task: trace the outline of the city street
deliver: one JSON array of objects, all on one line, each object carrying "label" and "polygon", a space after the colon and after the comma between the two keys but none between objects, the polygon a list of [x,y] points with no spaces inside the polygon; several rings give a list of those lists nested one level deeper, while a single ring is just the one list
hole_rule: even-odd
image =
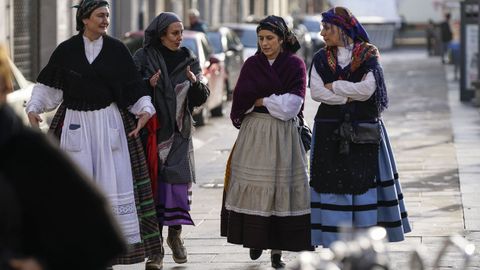
[{"label": "city street", "polygon": [[[459,103],[458,82],[453,80],[452,65],[442,65],[438,57],[428,57],[424,49],[397,49],[383,52],[381,61],[383,65],[390,99],[389,109],[383,116],[394,149],[405,201],[413,231],[407,235],[406,241],[388,244],[392,269],[411,269],[408,264],[412,250],[421,245],[425,250],[427,264],[431,265],[446,236],[460,234],[475,243],[477,250],[469,269],[480,269],[480,197],[473,192],[480,190],[480,111],[469,103]],[[212,118],[205,126],[197,128],[194,140],[197,182],[193,190],[192,216],[197,226],[184,226],[185,243],[188,251],[188,262],[180,266],[172,261],[170,248],[165,244],[166,253],[164,269],[208,270],[215,269],[270,269],[270,254],[266,251],[258,261],[250,261],[248,249],[227,243],[225,238],[220,237],[220,211],[225,163],[238,131],[231,125],[227,114],[221,118]],[[462,258],[459,252],[447,252],[441,263],[441,269],[460,269]],[[307,96],[305,111],[307,123],[312,126],[317,104]],[[144,263],[130,266],[115,266],[114,270],[144,270]],[[294,261],[298,253],[285,252],[284,259],[288,262]]]}]

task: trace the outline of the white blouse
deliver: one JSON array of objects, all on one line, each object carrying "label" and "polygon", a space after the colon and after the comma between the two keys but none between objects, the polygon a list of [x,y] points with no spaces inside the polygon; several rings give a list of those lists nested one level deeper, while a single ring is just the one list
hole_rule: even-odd
[{"label": "white blouse", "polygon": [[[339,105],[347,103],[348,98],[359,101],[364,101],[369,99],[376,89],[376,82],[372,72],[367,73],[361,81],[356,83],[342,80],[337,80],[332,83],[332,91],[326,88],[322,79],[316,70],[314,65],[312,65],[310,84],[311,96],[313,100],[331,105]],[[338,64],[343,68],[351,62],[351,51],[343,47],[338,47]]]},{"label": "white blouse", "polygon": [[[280,95],[273,94],[268,97],[263,98],[263,104],[268,110],[271,115],[276,118],[285,121],[292,119],[297,116],[300,111],[302,105],[304,101],[302,97],[289,93],[284,94]],[[269,60],[271,66],[275,60]],[[253,106],[246,114],[252,111],[254,108]]]},{"label": "white blouse", "polygon": [[[63,100],[63,91],[37,82],[32,89],[32,96],[27,104],[26,111],[27,113],[34,112],[38,114],[55,109]],[[92,41],[83,35],[85,48],[85,52],[87,60],[91,64],[99,54],[103,45],[103,37]],[[127,109],[134,115],[139,115],[140,113],[147,112],[151,116],[155,113],[155,109],[151,101],[151,96],[143,96],[133,105]]]}]

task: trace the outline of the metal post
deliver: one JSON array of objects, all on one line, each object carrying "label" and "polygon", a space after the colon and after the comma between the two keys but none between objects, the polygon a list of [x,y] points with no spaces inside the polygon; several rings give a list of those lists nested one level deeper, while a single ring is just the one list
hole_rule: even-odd
[{"label": "metal post", "polygon": [[[472,84],[474,85],[475,89],[474,98],[473,102],[475,106],[480,106],[480,72],[478,72],[477,75],[477,81],[473,82]],[[478,37],[480,37],[480,0],[477,0],[477,22],[479,30]],[[477,61],[477,71],[480,71],[480,61]],[[480,54],[480,40],[478,43],[478,51]],[[478,52],[477,54],[477,60],[478,58]]]}]

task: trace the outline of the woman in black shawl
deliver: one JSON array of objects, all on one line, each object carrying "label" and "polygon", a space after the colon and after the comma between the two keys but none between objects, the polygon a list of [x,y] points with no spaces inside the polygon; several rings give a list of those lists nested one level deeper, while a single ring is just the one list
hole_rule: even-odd
[{"label": "woman in black shawl", "polygon": [[[120,41],[107,35],[110,14],[108,1],[99,0],[82,0],[77,6],[77,26],[78,34],[63,42],[55,49],[48,63],[41,71],[32,92],[32,97],[26,108],[31,124],[36,126],[40,120],[39,113],[53,109],[61,103],[49,129],[60,139],[60,146],[95,182],[107,196],[127,242],[130,246],[127,253],[117,258],[113,264],[127,264],[143,262],[146,257],[158,256],[161,252],[160,234],[154,216],[150,215],[155,209],[152,200],[152,192],[141,142],[137,135],[146,122],[155,112],[151,99],[128,50]],[[147,269],[160,269],[161,265],[154,262],[147,262]]]},{"label": "woman in black shawl", "polygon": [[193,108],[202,105],[206,100],[210,92],[203,77],[197,57],[187,47],[181,47],[182,37],[184,28],[180,19],[175,13],[165,12],[157,16],[150,24],[146,30],[143,48],[139,49],[133,56],[138,69],[151,93],[157,114],[147,122],[148,136],[146,144],[148,161],[156,205],[158,222],[161,232],[164,225],[168,227],[167,243],[172,250],[173,259],[177,263],[187,263],[187,253],[181,238],[182,225],[194,225],[189,213],[190,205],[191,185],[195,180],[192,137],[193,127],[192,115]]}]

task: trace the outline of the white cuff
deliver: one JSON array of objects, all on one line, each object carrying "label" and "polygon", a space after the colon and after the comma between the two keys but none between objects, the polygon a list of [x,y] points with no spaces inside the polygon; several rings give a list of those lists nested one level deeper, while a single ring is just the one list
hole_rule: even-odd
[{"label": "white cuff", "polygon": [[149,96],[143,96],[137,100],[138,101],[127,109],[133,114],[136,115],[146,112],[151,116],[156,112],[155,108],[151,101],[151,97]]}]

